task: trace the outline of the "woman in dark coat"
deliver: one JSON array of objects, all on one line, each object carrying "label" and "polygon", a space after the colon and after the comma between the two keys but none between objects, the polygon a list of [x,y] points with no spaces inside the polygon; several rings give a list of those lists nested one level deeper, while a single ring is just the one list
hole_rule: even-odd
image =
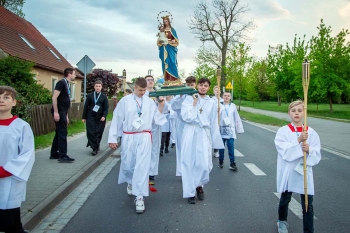
[{"label": "woman in dark coat", "polygon": [[106,122],[106,118],[108,113],[108,108],[109,108],[107,96],[101,92],[102,88],[102,81],[99,80],[94,83],[94,87],[95,91],[87,95],[84,107],[82,119],[83,122],[86,123],[86,129],[88,141],[87,146],[91,147],[93,151],[90,153],[95,156],[98,152],[100,147],[100,143],[104,130]]}]

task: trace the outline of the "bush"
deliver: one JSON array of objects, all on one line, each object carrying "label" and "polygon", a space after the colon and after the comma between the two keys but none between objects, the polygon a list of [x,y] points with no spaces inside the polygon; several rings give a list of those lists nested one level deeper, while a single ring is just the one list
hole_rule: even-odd
[{"label": "bush", "polygon": [[36,82],[33,78],[34,75],[31,72],[34,66],[33,62],[26,61],[15,57],[9,56],[0,60],[0,85],[6,85],[15,88],[18,94],[17,100],[18,104],[13,110],[12,114],[16,115],[25,120],[30,122],[30,108],[34,105],[47,104],[51,103],[51,92]]}]

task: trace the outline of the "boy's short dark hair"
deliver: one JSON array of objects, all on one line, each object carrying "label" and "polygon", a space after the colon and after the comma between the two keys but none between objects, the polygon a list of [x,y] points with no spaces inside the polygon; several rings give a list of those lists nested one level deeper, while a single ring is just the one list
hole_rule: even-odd
[{"label": "boy's short dark hair", "polygon": [[9,95],[15,100],[17,96],[17,93],[15,89],[9,86],[0,86],[0,95],[4,94],[4,93]]},{"label": "boy's short dark hair", "polygon": [[210,80],[207,78],[201,78],[198,80],[198,84],[205,83],[206,81],[209,85],[210,87],[211,83]]},{"label": "boy's short dark hair", "polygon": [[103,82],[101,80],[97,80],[96,82],[95,80],[94,86],[97,84],[101,84],[99,85],[103,86]]},{"label": "boy's short dark hair", "polygon": [[132,90],[130,89],[125,89],[125,92],[131,94],[132,92]]},{"label": "boy's short dark hair", "polygon": [[[142,88],[146,88],[147,86],[147,82],[145,78],[136,78],[135,82],[135,86],[141,87]],[[151,77],[153,78],[152,75]]]},{"label": "boy's short dark hair", "polygon": [[64,77],[67,77],[69,73],[70,74],[73,74],[74,70],[73,68],[69,67],[65,69],[64,72]]},{"label": "boy's short dark hair", "polygon": [[144,78],[144,79],[151,78],[154,80],[154,77],[151,75],[146,75]]},{"label": "boy's short dark hair", "polygon": [[196,78],[194,76],[190,76],[186,78],[185,82],[188,83],[195,83],[196,82]]}]

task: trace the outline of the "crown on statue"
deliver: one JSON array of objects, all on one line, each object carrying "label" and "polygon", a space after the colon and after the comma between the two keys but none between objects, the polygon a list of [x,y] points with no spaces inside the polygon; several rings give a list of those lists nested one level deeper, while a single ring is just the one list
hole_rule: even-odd
[{"label": "crown on statue", "polygon": [[160,19],[161,17],[163,21],[166,19],[171,23],[173,19],[172,14],[168,11],[162,11],[157,15],[157,19],[159,23],[161,23]]}]

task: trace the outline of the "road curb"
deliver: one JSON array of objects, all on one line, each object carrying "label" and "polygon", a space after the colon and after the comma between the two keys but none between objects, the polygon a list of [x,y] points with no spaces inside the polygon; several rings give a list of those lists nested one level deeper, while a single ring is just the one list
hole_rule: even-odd
[{"label": "road curb", "polygon": [[22,218],[22,222],[24,229],[33,230],[46,216],[49,213],[63,200],[83,181],[103,162],[113,153],[113,149],[107,148],[98,156],[81,169],[78,173],[73,176],[62,185],[45,199],[38,205],[32,209],[32,211],[27,214]]}]

